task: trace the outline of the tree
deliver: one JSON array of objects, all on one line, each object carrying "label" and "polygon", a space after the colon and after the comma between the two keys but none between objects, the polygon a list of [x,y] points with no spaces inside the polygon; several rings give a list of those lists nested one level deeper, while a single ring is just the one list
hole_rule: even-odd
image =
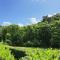
[{"label": "tree", "polygon": [[53,26],[51,28],[52,32],[51,30],[52,33],[51,44],[52,47],[60,47],[60,21],[56,21],[54,25],[53,23]]},{"label": "tree", "polygon": [[41,39],[40,37],[41,41],[41,43],[43,47],[50,47],[50,43],[51,35],[51,31],[50,27],[46,26],[42,26],[44,27],[41,27],[40,34]]}]

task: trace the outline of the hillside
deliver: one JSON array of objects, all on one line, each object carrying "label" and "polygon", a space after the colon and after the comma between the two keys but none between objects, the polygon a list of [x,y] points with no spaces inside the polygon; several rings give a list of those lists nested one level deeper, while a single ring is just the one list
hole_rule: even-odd
[{"label": "hillside", "polygon": [[11,24],[13,25],[4,26],[0,26],[0,41],[4,41],[3,42],[8,44],[12,46],[17,46],[30,47],[45,47],[43,48],[50,47],[59,48],[60,46],[60,15],[58,12],[57,14],[50,17],[49,18],[47,14],[47,16],[43,16],[43,17],[42,21],[37,23],[38,24],[34,24],[26,26],[21,27],[17,25]]},{"label": "hillside", "polygon": [[21,27],[17,25],[14,24],[6,26],[0,26],[0,60],[60,60],[60,48],[59,50],[60,46],[60,14],[59,13],[50,17],[48,17],[48,15],[43,17],[42,21],[37,23],[38,24],[34,24]]}]

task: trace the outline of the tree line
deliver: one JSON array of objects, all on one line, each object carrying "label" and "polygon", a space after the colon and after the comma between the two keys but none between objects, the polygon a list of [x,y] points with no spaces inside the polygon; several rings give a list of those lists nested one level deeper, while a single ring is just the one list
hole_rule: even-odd
[{"label": "tree line", "polygon": [[13,46],[19,46],[32,47],[52,47],[56,48],[54,47],[59,48],[60,46],[60,15],[58,12],[57,14],[52,16],[53,17],[48,17],[48,15],[43,17],[42,21],[37,23],[38,24],[34,24],[21,27],[17,25],[13,24],[8,26],[0,26],[0,41],[4,41],[3,42]]}]

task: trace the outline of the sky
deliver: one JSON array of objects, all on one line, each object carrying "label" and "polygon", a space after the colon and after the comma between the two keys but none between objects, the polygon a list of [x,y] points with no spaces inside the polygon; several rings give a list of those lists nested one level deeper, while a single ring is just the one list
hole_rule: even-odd
[{"label": "sky", "polygon": [[16,24],[20,25],[21,26],[30,24],[34,24],[40,21],[41,21],[42,17],[46,15],[49,15],[50,16],[56,13],[60,13],[60,0],[0,0],[0,24],[3,25]]}]

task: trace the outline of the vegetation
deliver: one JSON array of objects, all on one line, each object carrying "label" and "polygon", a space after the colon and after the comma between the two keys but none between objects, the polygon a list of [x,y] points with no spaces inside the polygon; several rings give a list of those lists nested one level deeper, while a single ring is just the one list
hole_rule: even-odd
[{"label": "vegetation", "polygon": [[0,44],[0,60],[15,60],[13,54],[12,56],[10,49],[9,51],[9,47],[8,49],[5,44],[4,46],[1,42]]},{"label": "vegetation", "polygon": [[[18,59],[23,60],[60,60],[60,49],[59,51],[60,45],[60,13],[57,13],[57,14],[51,17],[45,16],[43,18],[41,22],[39,22],[36,24],[29,25],[21,27],[17,25],[11,24],[13,25],[4,26],[0,26],[0,42],[3,41],[3,42],[5,44],[2,44],[0,44],[0,60],[20,60]],[[17,46],[21,47],[16,49],[16,47],[15,48],[13,47],[9,47],[11,46]],[[10,45],[10,46],[5,47],[7,46],[5,45],[3,45],[6,44]],[[30,47],[32,48],[29,48]]]},{"label": "vegetation", "polygon": [[51,17],[45,16],[43,17],[42,21],[36,24],[34,24],[26,26],[21,27],[17,25],[1,26],[0,27],[0,40],[4,42],[9,44],[10,45],[15,46],[19,46],[32,47],[45,47],[43,48],[50,47],[59,48],[60,46],[60,14],[59,13]]},{"label": "vegetation", "polygon": [[[0,60],[60,60],[60,50],[58,49],[54,49],[50,48],[46,49],[42,48],[35,48],[21,47],[13,47],[5,45],[1,43],[0,44]],[[13,53],[15,51],[14,57],[11,53],[11,51],[13,51],[8,49],[13,49],[14,50]],[[20,54],[17,53],[17,51],[21,51],[19,52]],[[24,53],[23,52],[25,52],[25,56]],[[21,53],[22,53],[22,54],[21,55]],[[16,55],[16,56],[15,57],[15,55]],[[17,58],[16,59],[16,57],[17,57]]]},{"label": "vegetation", "polygon": [[31,48],[26,48],[28,49],[25,49],[27,56],[20,58],[20,60],[60,60],[60,50],[54,49],[46,49],[34,48],[35,49]]},{"label": "vegetation", "polygon": [[[18,57],[19,59],[16,60],[60,60],[60,50],[59,49],[47,48],[47,49],[44,49],[45,48],[11,47],[11,46],[8,46],[9,48],[11,48],[15,50],[16,54],[14,54],[14,57],[16,55],[16,57]],[[19,53],[21,53],[21,50],[22,52],[25,52],[25,55],[23,54],[22,55],[17,54],[17,51],[20,51]],[[19,56],[18,55],[19,55]],[[19,57],[20,57],[20,58]],[[9,59],[8,60],[9,60]]]}]

